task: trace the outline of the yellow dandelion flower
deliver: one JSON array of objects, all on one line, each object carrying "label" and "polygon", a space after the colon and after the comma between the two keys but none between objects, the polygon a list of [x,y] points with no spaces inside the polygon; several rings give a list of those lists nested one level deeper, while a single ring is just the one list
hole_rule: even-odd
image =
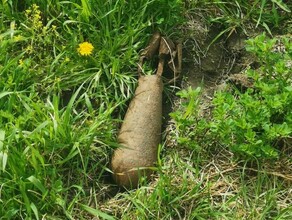
[{"label": "yellow dandelion flower", "polygon": [[92,44],[88,42],[82,42],[84,43],[80,43],[78,48],[77,49],[78,53],[83,56],[86,56],[91,55],[94,48]]}]

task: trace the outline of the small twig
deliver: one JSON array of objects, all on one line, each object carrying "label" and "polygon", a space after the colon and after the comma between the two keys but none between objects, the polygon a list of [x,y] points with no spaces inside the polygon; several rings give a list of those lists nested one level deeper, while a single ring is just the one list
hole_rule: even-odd
[{"label": "small twig", "polygon": [[170,62],[172,65],[173,70],[174,74],[174,85],[175,83],[175,77],[176,69],[174,61],[173,52],[173,51],[170,47],[169,43],[167,41],[163,36],[162,39],[165,43],[165,44],[167,47],[169,51],[170,57],[171,57]]},{"label": "small twig", "polygon": [[142,73],[145,75],[145,73],[142,67],[142,64],[140,63],[136,64],[138,65],[138,74],[140,78],[142,76],[141,72]]},{"label": "small twig", "polygon": [[287,180],[292,181],[292,175],[285,175],[277,172],[263,171],[258,170],[253,168],[244,168],[247,170],[253,171],[255,172],[267,174],[275,176],[280,177]]}]

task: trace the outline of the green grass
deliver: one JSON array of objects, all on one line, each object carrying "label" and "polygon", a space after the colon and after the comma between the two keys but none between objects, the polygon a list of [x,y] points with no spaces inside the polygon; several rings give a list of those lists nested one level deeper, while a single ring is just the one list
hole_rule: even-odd
[{"label": "green grass", "polygon": [[[66,218],[70,219],[81,218],[80,211],[92,213],[87,207],[89,193],[84,188],[91,188],[98,191],[109,161],[110,152],[115,144],[115,138],[120,118],[125,108],[125,103],[132,95],[137,79],[137,71],[138,53],[147,43],[149,37],[154,29],[166,30],[167,24],[163,20],[171,20],[169,13],[177,9],[165,1],[153,1],[143,0],[138,3],[123,1],[99,1],[94,4],[88,1],[7,1],[3,1],[0,6],[3,16],[1,16],[0,59],[0,94],[1,148],[0,213],[1,219],[19,219]],[[77,53],[78,44],[86,41],[95,46],[92,55],[85,57]],[[159,5],[170,8],[165,15],[159,8]]]},{"label": "green grass", "polygon": [[275,173],[269,172],[269,168],[262,165],[255,166],[255,169],[251,169],[249,164],[242,161],[236,162],[228,151],[223,151],[213,155],[205,151],[196,152],[167,148],[167,156],[162,159],[163,166],[160,167],[157,175],[151,184],[142,186],[137,190],[119,194],[115,197],[108,201],[102,206],[102,210],[106,210],[119,219],[203,219],[290,219],[292,215],[291,198],[291,186],[288,181],[279,176]]},{"label": "green grass", "polygon": [[[49,0],[7,1],[0,2],[0,201],[0,219],[90,219],[94,216],[103,219],[268,219],[291,219],[291,184],[269,167],[259,164],[252,171],[245,161],[240,163],[232,157],[226,158],[227,151],[222,151],[217,155],[209,150],[196,151],[195,144],[188,148],[180,144],[174,149],[162,146],[157,173],[151,183],[143,183],[139,189],[126,192],[120,192],[113,196],[116,187],[108,181],[110,156],[116,145],[116,135],[129,100],[132,96],[137,82],[137,64],[140,52],[146,45],[153,31],[158,29],[164,34],[174,39],[187,37],[181,35],[179,27],[184,21],[184,14],[197,8],[206,10],[210,24],[219,23],[222,28],[221,37],[237,29],[247,30],[247,25],[261,26],[272,32],[274,27],[281,26],[281,22],[287,23],[290,6],[282,1],[253,1],[250,5],[243,1],[220,2],[216,1],[143,0],[139,1],[112,0],[104,1],[76,0],[72,1]],[[90,42],[94,48],[90,56],[81,56],[76,50],[81,42]],[[108,200],[107,192],[112,198]],[[275,165],[280,166],[276,160]]]}]

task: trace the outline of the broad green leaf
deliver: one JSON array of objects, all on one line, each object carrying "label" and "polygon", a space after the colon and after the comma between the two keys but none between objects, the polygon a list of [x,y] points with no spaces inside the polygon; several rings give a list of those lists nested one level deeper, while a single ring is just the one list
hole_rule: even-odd
[{"label": "broad green leaf", "polygon": [[285,87],[285,90],[289,92],[292,92],[292,86],[289,86]]}]

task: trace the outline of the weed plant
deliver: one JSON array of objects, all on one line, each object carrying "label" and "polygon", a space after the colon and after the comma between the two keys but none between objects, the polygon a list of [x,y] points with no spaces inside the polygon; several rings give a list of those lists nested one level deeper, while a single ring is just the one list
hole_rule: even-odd
[{"label": "weed plant", "polygon": [[[292,45],[290,38],[273,39],[269,39],[263,34],[247,41],[247,50],[255,55],[256,62],[261,66],[257,69],[247,69],[246,74],[253,83],[251,87],[243,89],[231,85],[226,91],[216,92],[211,104],[212,106],[211,115],[209,119],[200,119],[199,99],[200,93],[200,89],[193,90],[191,89],[180,91],[178,94],[181,98],[186,100],[178,111],[170,114],[175,121],[179,134],[177,140],[179,144],[190,148],[199,150],[209,146],[218,147],[226,147],[236,154],[250,159],[255,158],[262,159],[273,158],[277,158],[279,153],[283,152],[288,140],[292,134],[292,105],[291,58]],[[278,44],[282,46],[278,50],[277,46]]]},{"label": "weed plant", "polygon": [[[181,200],[176,205],[181,208],[177,215],[173,213],[172,218],[201,219],[288,219],[292,218],[291,193],[291,148],[292,124],[291,119],[292,115],[291,48],[291,40],[290,36],[270,39],[263,34],[246,41],[246,48],[248,52],[253,54],[256,68],[250,67],[245,73],[252,86],[247,87],[230,84],[222,91],[215,92],[213,99],[209,103],[202,99],[202,88],[194,89],[190,88],[177,92],[183,101],[176,112],[170,113],[176,128],[173,132],[173,137],[177,142],[177,149],[190,149],[183,156],[190,158],[186,163],[193,165],[185,167],[181,165],[172,168],[174,161],[164,163],[173,173],[166,172],[162,175],[172,175],[171,189],[176,187],[175,181],[179,177],[182,184],[185,180],[185,174],[177,175],[173,170],[184,173],[188,169],[189,186],[194,191],[178,188],[174,196],[176,201]],[[184,197],[180,197],[180,189],[191,197],[197,201],[190,206],[183,204]],[[204,206],[204,202],[208,202],[209,206]],[[168,206],[176,203],[169,202]],[[164,201],[160,197],[159,202]],[[153,196],[154,192],[149,197]]]}]

